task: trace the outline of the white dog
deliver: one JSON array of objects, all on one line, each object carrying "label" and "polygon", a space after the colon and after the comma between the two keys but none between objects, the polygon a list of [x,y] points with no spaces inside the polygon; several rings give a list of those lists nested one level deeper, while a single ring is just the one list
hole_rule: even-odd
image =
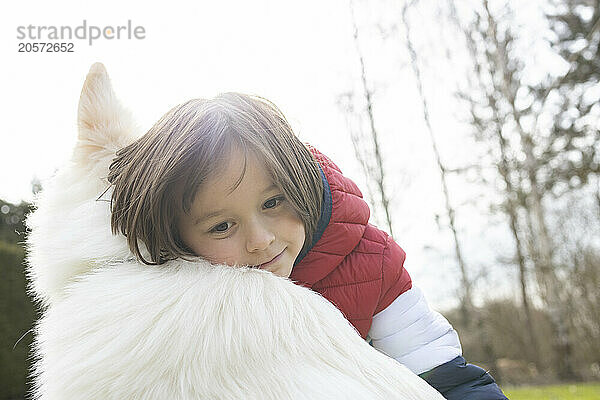
[{"label": "white dog", "polygon": [[35,399],[442,399],[436,391],[402,365],[375,350],[363,341],[338,310],[318,294],[263,270],[212,265],[200,259],[195,262],[177,260],[158,266],[140,264],[129,251],[125,237],[110,234],[110,191],[102,195],[108,185],[104,178],[115,152],[135,139],[136,129],[129,115],[116,99],[103,65],[95,64],[89,72],[82,91],[78,112],[79,138],[71,159],[45,186],[36,203],[37,209],[27,219],[31,232],[28,241],[28,274],[31,290],[45,310],[36,328],[34,376]]}]

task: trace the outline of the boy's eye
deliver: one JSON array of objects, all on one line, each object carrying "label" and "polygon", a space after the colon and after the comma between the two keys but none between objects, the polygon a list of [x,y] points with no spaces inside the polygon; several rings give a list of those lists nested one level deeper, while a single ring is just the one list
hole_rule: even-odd
[{"label": "boy's eye", "polygon": [[263,206],[267,209],[274,208],[280,204],[284,199],[283,197],[275,197],[277,198],[270,199],[265,202]]},{"label": "boy's eye", "polygon": [[[286,200],[284,196],[279,196],[281,197],[276,197],[268,200],[263,204],[264,209],[272,209],[278,207],[282,202]],[[232,224],[229,222],[223,222],[210,229],[210,233],[225,233],[231,228]]]},{"label": "boy's eye", "polygon": [[222,233],[226,231],[227,231],[228,227],[229,227],[227,222],[223,222],[216,226],[211,229],[211,232]]}]

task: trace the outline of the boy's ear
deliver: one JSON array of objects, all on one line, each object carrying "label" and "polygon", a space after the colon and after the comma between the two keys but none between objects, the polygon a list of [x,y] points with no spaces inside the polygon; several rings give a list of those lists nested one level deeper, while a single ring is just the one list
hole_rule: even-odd
[{"label": "boy's ear", "polygon": [[91,66],[83,86],[78,107],[78,141],[73,154],[75,161],[85,164],[101,160],[108,156],[112,157],[118,149],[127,145],[135,139],[137,129],[129,112],[121,105],[114,92],[107,71],[102,63],[96,63]]}]

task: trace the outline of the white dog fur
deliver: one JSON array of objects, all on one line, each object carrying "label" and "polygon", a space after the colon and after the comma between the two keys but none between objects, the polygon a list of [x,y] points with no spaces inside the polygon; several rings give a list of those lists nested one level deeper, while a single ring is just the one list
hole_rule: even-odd
[{"label": "white dog fur", "polygon": [[316,293],[263,270],[212,265],[200,259],[193,262],[177,260],[156,267],[138,263],[129,251],[124,236],[110,234],[110,192],[98,199],[108,186],[105,177],[116,150],[135,140],[138,130],[113,93],[107,73],[101,64],[94,64],[89,72],[82,91],[78,115],[79,137],[71,159],[44,187],[27,222],[31,230],[28,240],[28,274],[31,291],[44,309],[43,316],[37,324],[34,351],[34,399],[442,399],[436,391],[402,365],[373,349],[363,340],[335,307]]}]

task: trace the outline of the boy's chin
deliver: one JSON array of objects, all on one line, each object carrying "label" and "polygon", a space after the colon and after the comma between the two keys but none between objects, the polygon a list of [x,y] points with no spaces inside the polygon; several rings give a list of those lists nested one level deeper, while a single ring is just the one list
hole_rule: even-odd
[{"label": "boy's chin", "polygon": [[274,274],[275,275],[286,278],[290,278],[289,277],[291,273],[291,268],[284,266],[268,266],[270,267],[259,268],[270,272]]}]

